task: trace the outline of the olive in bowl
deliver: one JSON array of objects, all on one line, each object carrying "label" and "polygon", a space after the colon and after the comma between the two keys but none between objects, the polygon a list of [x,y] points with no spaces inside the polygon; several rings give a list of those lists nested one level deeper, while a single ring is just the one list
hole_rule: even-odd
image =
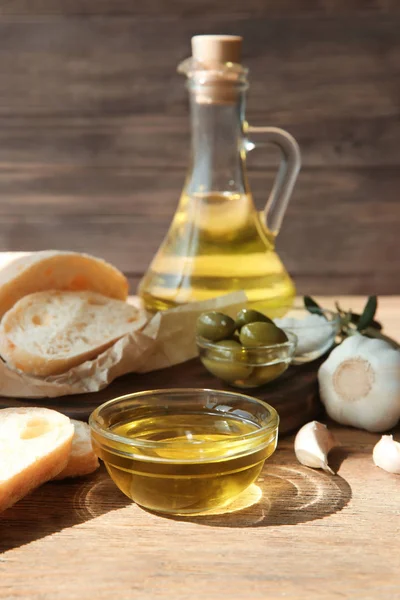
[{"label": "olive in bowl", "polygon": [[295,334],[285,332],[277,327],[271,321],[258,321],[242,323],[236,318],[236,330],[232,331],[229,338],[216,341],[198,333],[199,329],[197,331],[196,341],[201,362],[210,373],[234,387],[245,388],[255,388],[274,380],[287,370],[295,351],[297,339]]},{"label": "olive in bowl", "polygon": [[252,322],[242,327],[239,338],[242,345],[246,347],[258,347],[267,345],[284,343],[288,341],[287,334],[273,323],[259,322]]},{"label": "olive in bowl", "polygon": [[235,321],[229,316],[217,311],[210,311],[201,314],[197,320],[196,331],[196,335],[215,342],[229,338],[234,332],[236,328]]},{"label": "olive in bowl", "polygon": [[240,331],[242,327],[251,323],[258,322],[263,322],[267,323],[274,324],[272,320],[269,317],[258,311],[251,309],[244,308],[238,312],[235,322],[236,322],[236,328]]}]

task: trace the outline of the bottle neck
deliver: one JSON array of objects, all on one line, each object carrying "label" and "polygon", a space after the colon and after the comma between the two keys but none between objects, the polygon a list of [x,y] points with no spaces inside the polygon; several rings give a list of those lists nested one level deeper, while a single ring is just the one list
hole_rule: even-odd
[{"label": "bottle neck", "polygon": [[202,101],[202,97],[197,87],[189,86],[191,105],[191,122],[192,160],[187,187],[187,193],[192,194],[205,194],[215,192],[245,193],[242,158],[243,130],[245,99],[244,91],[238,91],[234,97],[235,101],[206,103]]}]

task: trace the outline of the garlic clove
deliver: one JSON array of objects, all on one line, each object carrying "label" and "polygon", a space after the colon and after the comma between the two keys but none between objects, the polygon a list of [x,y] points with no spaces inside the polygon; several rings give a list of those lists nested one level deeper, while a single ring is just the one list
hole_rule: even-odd
[{"label": "garlic clove", "polygon": [[396,474],[400,474],[400,443],[394,441],[392,435],[383,435],[381,439],[375,446],[373,450],[373,460],[375,465],[388,472]]},{"label": "garlic clove", "polygon": [[344,340],[338,347],[333,350],[325,362],[321,365],[318,374],[320,397],[330,417],[341,424],[353,426],[375,432],[385,431],[395,426],[400,417],[400,351],[393,349],[386,341],[367,338],[359,333]]},{"label": "garlic clove", "polygon": [[316,421],[312,421],[303,426],[298,432],[295,438],[294,445],[295,454],[299,462],[304,465],[313,468],[320,468],[331,474],[335,474],[328,464],[328,455],[331,449],[339,445],[332,433],[328,430],[327,426]]}]

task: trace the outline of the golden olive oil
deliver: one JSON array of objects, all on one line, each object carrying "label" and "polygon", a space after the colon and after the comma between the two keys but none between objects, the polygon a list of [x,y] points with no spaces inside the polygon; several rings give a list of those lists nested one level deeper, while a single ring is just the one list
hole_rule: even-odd
[{"label": "golden olive oil", "polygon": [[252,305],[268,310],[268,315],[277,316],[282,313],[281,306],[290,306],[295,295],[294,285],[274,249],[274,237],[263,224],[263,217],[255,208],[250,194],[226,193],[197,194],[190,196],[183,194],[169,231],[140,285],[139,292],[148,310],[156,311],[191,302],[204,300],[238,290],[245,290]]},{"label": "golden olive oil", "polygon": [[132,440],[133,446],[109,440],[108,445],[96,448],[114,481],[125,494],[139,504],[155,511],[185,514],[200,513],[227,505],[258,477],[265,459],[273,453],[276,445],[276,433],[267,432],[261,440],[259,436],[248,439],[241,437],[256,432],[259,428],[257,424],[239,416],[218,411],[205,413],[170,413],[164,411],[157,414],[114,425],[110,432]]}]

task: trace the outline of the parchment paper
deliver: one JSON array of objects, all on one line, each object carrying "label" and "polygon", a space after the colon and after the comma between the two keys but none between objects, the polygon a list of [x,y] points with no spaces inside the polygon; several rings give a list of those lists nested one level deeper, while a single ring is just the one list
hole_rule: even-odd
[{"label": "parchment paper", "polygon": [[203,311],[223,309],[223,312],[232,316],[248,302],[244,292],[236,292],[207,301],[190,304],[156,314],[141,321],[144,326],[117,341],[113,346],[91,361],[87,361],[63,374],[46,378],[33,377],[11,368],[0,360],[0,395],[8,397],[31,398],[55,397],[74,394],[81,394],[98,391],[106,387],[116,378],[127,373],[146,372],[168,367],[194,358],[197,354],[195,339],[195,326],[197,318]]}]

